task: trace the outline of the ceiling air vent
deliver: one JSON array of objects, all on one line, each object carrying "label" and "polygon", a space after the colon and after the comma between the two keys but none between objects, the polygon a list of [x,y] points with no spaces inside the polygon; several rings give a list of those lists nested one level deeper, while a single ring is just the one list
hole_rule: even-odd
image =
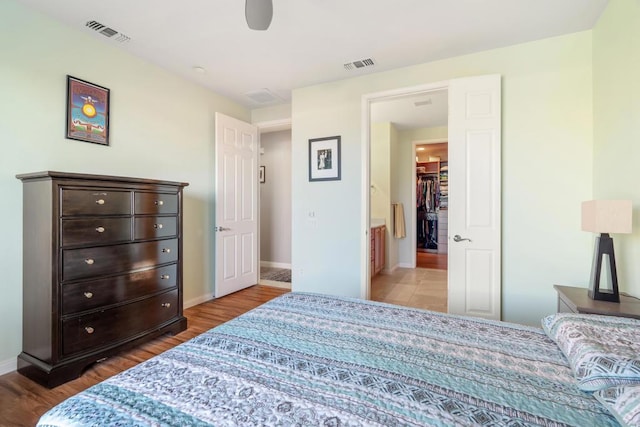
[{"label": "ceiling air vent", "polygon": [[346,63],[344,65],[345,70],[349,71],[353,70],[360,69],[367,67],[371,67],[375,65],[375,61],[371,58],[365,58],[367,59],[363,59],[352,62]]},{"label": "ceiling air vent", "polygon": [[105,36],[105,37],[112,38],[117,41],[122,43],[130,41],[130,37],[127,36],[119,32],[96,21],[88,21],[85,25],[89,28]]},{"label": "ceiling air vent", "polygon": [[432,104],[432,100],[433,99],[429,98],[426,100],[418,101],[414,102],[415,107],[418,107],[427,105],[431,105]]},{"label": "ceiling air vent", "polygon": [[244,94],[254,102],[260,104],[269,104],[282,101],[282,98],[276,95],[267,88],[262,89],[246,93]]}]

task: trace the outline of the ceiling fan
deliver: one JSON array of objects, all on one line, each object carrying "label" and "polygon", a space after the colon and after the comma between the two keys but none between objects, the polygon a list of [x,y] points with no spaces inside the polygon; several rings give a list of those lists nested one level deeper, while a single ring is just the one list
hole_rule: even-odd
[{"label": "ceiling fan", "polygon": [[245,7],[245,15],[247,23],[250,29],[255,30],[267,30],[273,18],[273,7],[272,0],[246,0]]}]

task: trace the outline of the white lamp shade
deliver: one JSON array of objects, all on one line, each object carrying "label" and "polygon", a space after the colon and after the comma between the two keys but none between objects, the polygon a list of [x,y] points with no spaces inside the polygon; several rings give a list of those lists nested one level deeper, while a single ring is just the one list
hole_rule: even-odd
[{"label": "white lamp shade", "polygon": [[632,202],[629,200],[593,200],[591,201],[586,201],[582,203],[582,230],[597,233],[632,233]]}]

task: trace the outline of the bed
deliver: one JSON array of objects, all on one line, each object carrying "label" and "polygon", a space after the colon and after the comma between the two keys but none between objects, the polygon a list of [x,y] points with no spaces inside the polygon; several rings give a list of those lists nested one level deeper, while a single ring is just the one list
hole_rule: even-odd
[{"label": "bed", "polygon": [[276,426],[308,425],[313,426],[468,426],[617,426],[619,421],[589,392],[580,388],[572,368],[558,345],[540,328],[432,312],[361,300],[306,293],[288,293],[86,390],[66,400],[42,416],[37,426],[121,425],[126,426]]}]

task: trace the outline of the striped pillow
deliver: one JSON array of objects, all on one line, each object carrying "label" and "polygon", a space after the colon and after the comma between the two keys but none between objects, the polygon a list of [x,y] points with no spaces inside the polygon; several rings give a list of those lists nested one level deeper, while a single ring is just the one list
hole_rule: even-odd
[{"label": "striped pillow", "polygon": [[640,320],[627,318],[573,313],[559,313],[542,318],[542,326],[548,336],[555,341],[568,360],[580,388],[586,391],[594,391],[617,385],[628,384],[640,384]]},{"label": "striped pillow", "polygon": [[594,397],[615,417],[622,426],[629,427],[633,426],[636,427],[640,425],[640,385],[623,385],[600,390],[594,393]]}]

